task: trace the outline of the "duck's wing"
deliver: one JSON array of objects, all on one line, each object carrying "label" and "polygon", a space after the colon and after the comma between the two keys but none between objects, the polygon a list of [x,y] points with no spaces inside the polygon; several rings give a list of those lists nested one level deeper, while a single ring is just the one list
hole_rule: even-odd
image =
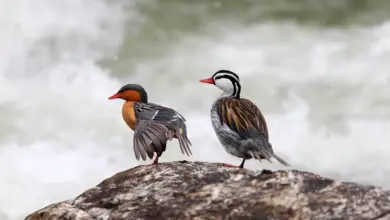
[{"label": "duck's wing", "polygon": [[267,124],[263,115],[259,109],[254,103],[247,99],[237,99],[230,98],[226,99],[221,99],[217,101],[217,114],[219,115],[220,121],[222,125],[224,124],[229,127],[232,131],[236,132],[240,137],[244,139],[249,138],[260,135],[264,137],[268,140],[268,131]]},{"label": "duck's wing", "polygon": [[169,133],[168,129],[165,125],[149,120],[143,120],[138,123],[134,132],[133,142],[134,152],[137,160],[139,160],[141,156],[143,160],[146,160],[146,156],[152,159],[155,151],[160,156],[164,150],[165,151],[166,142],[169,137]]},{"label": "duck's wing", "polygon": [[185,119],[181,114],[174,110],[170,108],[159,105],[152,103],[134,103],[134,108],[136,116],[141,120],[152,120],[165,122],[170,123],[172,123],[178,120],[185,122]]},{"label": "duck's wing", "polygon": [[219,116],[221,124],[228,126],[231,130],[235,132],[243,139],[251,139],[252,144],[248,151],[253,157],[261,161],[261,159],[266,159],[270,162],[272,156],[282,164],[286,166],[290,166],[287,162],[273,152],[272,145],[268,142],[269,136],[268,131],[267,124],[263,115],[258,108],[254,103],[247,99],[237,99],[229,98],[227,99],[220,99],[217,104],[217,113]]},{"label": "duck's wing", "polygon": [[[136,131],[137,129],[138,134],[136,139],[142,135],[148,135],[149,129],[153,129],[154,134],[159,136],[161,141],[163,136],[165,137],[165,141],[170,140],[174,137],[178,139],[179,143],[182,153],[189,156],[193,154],[190,149],[191,143],[187,136],[187,130],[184,117],[173,109],[151,103],[135,103],[134,108],[137,120]],[[138,140],[136,140],[135,144],[139,146]],[[150,146],[151,142],[150,141],[145,144]],[[140,138],[140,145],[142,142],[142,138]]]}]

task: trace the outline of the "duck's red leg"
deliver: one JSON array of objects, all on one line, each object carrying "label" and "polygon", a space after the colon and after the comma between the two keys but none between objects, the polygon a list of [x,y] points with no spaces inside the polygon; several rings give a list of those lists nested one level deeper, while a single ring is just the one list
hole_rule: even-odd
[{"label": "duck's red leg", "polygon": [[223,166],[231,168],[243,168],[244,167],[245,159],[243,159],[242,163],[238,166],[233,165],[229,164],[225,164],[224,162]]},{"label": "duck's red leg", "polygon": [[158,159],[159,157],[157,154],[155,159],[154,159],[153,163],[152,163],[148,165],[146,166],[149,166],[154,165],[158,163]]},{"label": "duck's red leg", "polygon": [[223,166],[231,168],[241,168],[239,166],[231,165],[233,164],[228,164],[224,163]]}]

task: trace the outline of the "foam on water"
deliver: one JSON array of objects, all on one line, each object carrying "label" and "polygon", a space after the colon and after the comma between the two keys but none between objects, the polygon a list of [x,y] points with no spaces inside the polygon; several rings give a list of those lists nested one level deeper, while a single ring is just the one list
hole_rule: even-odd
[{"label": "foam on water", "polygon": [[[236,70],[241,76],[244,96],[249,97],[259,105],[265,114],[270,128],[271,140],[276,151],[297,168],[317,172],[323,175],[340,179],[384,186],[390,189],[390,179],[386,174],[390,168],[387,162],[390,152],[387,143],[389,128],[389,74],[385,71],[389,66],[389,53],[385,48],[389,41],[390,27],[388,22],[370,28],[322,29],[288,23],[265,23],[249,27],[238,27],[230,26],[228,30],[219,29],[218,33],[194,37],[190,36],[181,42],[162,59],[149,61],[150,65],[139,64],[138,74],[131,78],[143,83],[147,87],[153,87],[151,98],[186,112],[187,117],[194,115],[188,122],[196,154],[193,159],[216,161],[234,161],[239,165],[239,160],[227,155],[219,145],[209,122],[209,109],[214,99],[219,95],[220,91],[208,85],[200,85],[197,80],[210,76],[219,68]],[[255,161],[250,161],[247,166],[251,168],[265,167],[282,168],[278,165],[259,164]],[[166,72],[171,74],[155,76],[160,72]],[[175,84],[175,88],[167,89],[171,83]],[[182,102],[183,96],[188,101]]]},{"label": "foam on water", "polygon": [[42,0],[34,1],[21,0],[17,1],[3,1],[1,9],[2,13],[1,21],[0,44],[2,45],[0,67],[0,100],[1,104],[0,153],[0,199],[0,219],[22,219],[30,212],[47,204],[75,196],[86,188],[98,183],[104,177],[136,164],[125,156],[124,148],[115,148],[122,140],[119,134],[126,131],[119,120],[115,121],[112,112],[118,112],[116,104],[107,105],[107,96],[117,90],[120,85],[116,80],[108,76],[108,72],[96,64],[97,60],[114,53],[121,44],[125,19],[121,5],[98,0],[86,1],[50,1]]},{"label": "foam on water", "polygon": [[[272,143],[277,153],[296,168],[312,171],[344,180],[372,183],[390,188],[390,179],[387,174],[390,170],[388,160],[390,153],[387,143],[390,131],[388,121],[390,114],[388,81],[390,33],[390,25],[386,23],[372,28],[337,29],[322,29],[286,23],[265,23],[249,27],[229,25],[224,28],[212,26],[214,33],[202,33],[197,36],[183,36],[183,41],[175,43],[167,54],[162,57],[146,59],[136,65],[131,76],[122,79],[114,78],[110,71],[95,64],[101,59],[115,54],[123,42],[124,25],[131,12],[124,12],[119,2],[107,4],[102,0],[79,1],[20,0],[9,2],[2,2],[0,24],[5,27],[0,33],[1,56],[0,67],[0,172],[0,220],[22,219],[27,214],[48,204],[74,197],[109,176],[143,162],[136,162],[132,148],[132,134],[122,121],[120,110],[122,102],[106,100],[122,85],[129,82],[136,82],[145,86],[152,101],[172,107],[184,114],[188,122],[189,135],[193,145],[194,156],[190,158],[181,155],[176,141],[170,144],[160,161],[193,160],[226,162],[239,164],[240,160],[227,154],[219,144],[210,123],[209,112],[212,102],[221,92],[211,86],[200,84],[198,80],[209,76],[218,69],[233,69],[240,74],[243,86],[243,95],[250,98],[260,106],[268,122]],[[279,165],[248,161],[246,167],[251,168],[283,168]]]}]

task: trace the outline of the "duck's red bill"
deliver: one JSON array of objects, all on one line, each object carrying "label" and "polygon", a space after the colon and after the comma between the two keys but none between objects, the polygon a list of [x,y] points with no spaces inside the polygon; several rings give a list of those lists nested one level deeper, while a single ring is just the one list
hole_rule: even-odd
[{"label": "duck's red bill", "polygon": [[119,94],[115,94],[111,96],[108,98],[110,100],[120,98],[120,95]]},{"label": "duck's red bill", "polygon": [[210,84],[214,84],[214,80],[211,78],[207,79],[204,79],[200,80],[200,82]]}]

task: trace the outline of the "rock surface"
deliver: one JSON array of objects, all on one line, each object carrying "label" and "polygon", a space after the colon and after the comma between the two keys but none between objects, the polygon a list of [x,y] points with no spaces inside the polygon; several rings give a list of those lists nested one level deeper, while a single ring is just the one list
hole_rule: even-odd
[{"label": "rock surface", "polygon": [[163,163],[156,166],[139,166],[119,173],[105,180],[95,187],[81,194],[77,198],[50,205],[28,216],[25,220],[77,219],[81,220],[98,219],[106,220],[133,219],[231,219],[255,219],[262,220],[273,219],[320,220],[349,219],[353,220],[390,219],[390,192],[378,187],[361,185],[335,181],[310,173],[293,170],[272,172],[267,170],[256,172],[243,169],[227,168],[217,163],[193,162],[180,161],[182,162]]}]

